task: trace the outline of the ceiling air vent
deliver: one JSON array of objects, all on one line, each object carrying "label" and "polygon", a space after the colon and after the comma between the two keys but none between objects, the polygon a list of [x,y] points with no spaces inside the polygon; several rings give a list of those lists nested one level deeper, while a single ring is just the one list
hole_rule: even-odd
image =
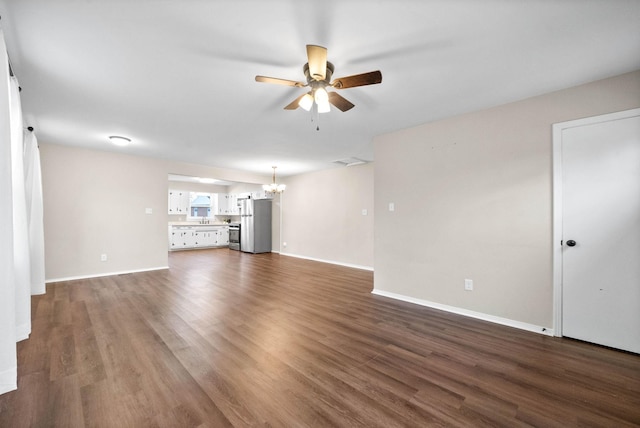
[{"label": "ceiling air vent", "polygon": [[364,164],[369,162],[358,158],[351,157],[353,158],[347,158],[333,161],[333,163],[343,166],[352,166]]}]

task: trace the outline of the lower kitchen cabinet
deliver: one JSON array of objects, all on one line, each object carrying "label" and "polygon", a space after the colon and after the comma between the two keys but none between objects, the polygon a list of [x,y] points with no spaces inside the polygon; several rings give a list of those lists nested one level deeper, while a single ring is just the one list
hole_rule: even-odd
[{"label": "lower kitchen cabinet", "polygon": [[195,243],[194,247],[209,247],[218,246],[218,231],[214,229],[209,230],[196,230],[195,235],[196,236]]},{"label": "lower kitchen cabinet", "polygon": [[207,248],[228,246],[229,242],[228,238],[229,234],[228,226],[173,226],[169,228],[169,249],[174,250],[194,248]]},{"label": "lower kitchen cabinet", "polygon": [[227,227],[222,227],[218,232],[218,245],[223,246],[228,246],[229,244],[229,228]]},{"label": "lower kitchen cabinet", "polygon": [[170,249],[176,249],[189,248],[194,246],[196,241],[195,232],[192,230],[186,229],[170,228],[170,232],[169,241]]}]

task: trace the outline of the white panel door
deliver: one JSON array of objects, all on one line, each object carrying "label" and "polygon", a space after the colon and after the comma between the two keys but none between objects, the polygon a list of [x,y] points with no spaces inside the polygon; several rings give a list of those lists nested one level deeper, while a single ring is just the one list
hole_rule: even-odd
[{"label": "white panel door", "polygon": [[608,115],[598,122],[578,126],[562,129],[562,335],[633,352],[640,353],[640,115],[615,120]]}]

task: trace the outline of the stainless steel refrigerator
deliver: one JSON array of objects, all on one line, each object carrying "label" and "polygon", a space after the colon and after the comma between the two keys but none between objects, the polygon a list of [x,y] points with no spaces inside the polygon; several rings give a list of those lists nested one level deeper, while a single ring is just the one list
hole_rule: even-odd
[{"label": "stainless steel refrigerator", "polygon": [[272,251],[272,201],[268,199],[239,199],[238,204],[240,215],[240,250],[244,252],[253,253],[263,253]]}]

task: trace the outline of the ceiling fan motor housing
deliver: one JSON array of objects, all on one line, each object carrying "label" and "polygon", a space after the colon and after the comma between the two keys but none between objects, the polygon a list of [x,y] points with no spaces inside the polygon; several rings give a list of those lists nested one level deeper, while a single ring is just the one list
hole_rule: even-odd
[{"label": "ceiling fan motor housing", "polygon": [[[331,62],[327,61],[326,64],[326,68],[325,79],[319,81],[324,82],[325,83],[324,87],[325,86],[329,85],[334,71],[334,66]],[[312,87],[311,82],[319,82],[310,75],[309,68],[309,63],[306,63],[303,67],[303,71],[306,78],[307,82]]]}]

